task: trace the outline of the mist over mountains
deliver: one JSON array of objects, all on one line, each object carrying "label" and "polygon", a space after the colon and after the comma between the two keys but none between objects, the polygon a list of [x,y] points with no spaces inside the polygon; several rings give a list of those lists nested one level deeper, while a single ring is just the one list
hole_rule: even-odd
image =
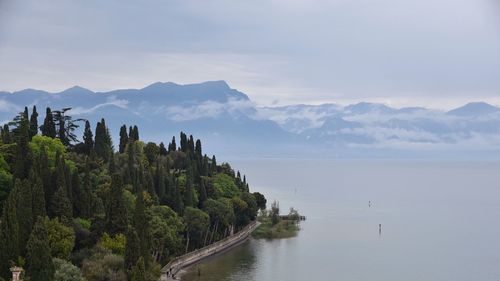
[{"label": "mist over mountains", "polygon": [[500,156],[500,108],[483,102],[473,102],[447,112],[419,107],[393,108],[380,104],[363,102],[346,106],[334,104],[310,105],[303,104],[277,107],[258,107],[243,93],[231,88],[223,81],[212,81],[197,84],[181,85],[173,83],[155,83],[141,89],[123,89],[106,92],[95,92],[76,86],[59,93],[52,93],[31,89],[14,92],[0,92],[0,122],[6,123],[26,105],[31,106],[36,105],[42,119],[46,107],[57,109],[72,107],[70,114],[77,118],[89,119],[94,123],[104,117],[113,136],[117,137],[119,127],[123,124],[139,126],[142,140],[167,142],[181,130],[203,140],[210,153],[235,157],[429,157],[437,156],[490,158]]}]

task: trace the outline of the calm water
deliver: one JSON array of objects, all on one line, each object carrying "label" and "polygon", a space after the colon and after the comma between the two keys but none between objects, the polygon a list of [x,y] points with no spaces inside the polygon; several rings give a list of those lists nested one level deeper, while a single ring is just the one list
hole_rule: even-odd
[{"label": "calm water", "polygon": [[[245,172],[253,190],[263,191],[269,200],[278,199],[283,212],[292,206],[308,217],[297,237],[283,240],[251,240],[242,246],[223,255],[213,258],[187,272],[183,280],[220,280],[295,281],[320,280],[359,281],[363,280],[386,281],[500,281],[500,163],[475,163],[376,161],[270,160],[257,160],[233,161],[234,167]],[[382,232],[379,236],[378,223],[382,224]],[[201,277],[197,277],[197,267],[201,270]],[[373,206],[367,207],[369,199]]]}]

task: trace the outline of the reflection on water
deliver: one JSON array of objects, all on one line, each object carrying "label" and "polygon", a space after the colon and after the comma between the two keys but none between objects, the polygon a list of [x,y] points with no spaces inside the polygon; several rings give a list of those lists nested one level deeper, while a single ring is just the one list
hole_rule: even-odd
[{"label": "reflection on water", "polygon": [[197,281],[195,280],[212,281],[237,280],[246,281],[255,280],[252,274],[254,270],[256,258],[255,255],[255,247],[252,245],[254,241],[248,241],[243,244],[226,252],[209,259],[201,263],[191,267],[183,275],[182,280],[188,280]]}]

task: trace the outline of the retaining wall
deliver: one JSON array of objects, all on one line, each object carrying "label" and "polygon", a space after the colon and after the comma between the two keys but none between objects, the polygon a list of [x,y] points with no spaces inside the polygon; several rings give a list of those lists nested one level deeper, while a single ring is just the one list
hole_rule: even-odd
[{"label": "retaining wall", "polygon": [[166,281],[175,280],[173,277],[183,268],[200,261],[208,257],[221,252],[241,243],[246,240],[249,236],[261,223],[254,221],[238,232],[222,240],[218,241],[200,249],[195,250],[184,255],[178,257],[169,262],[166,266],[162,268],[160,281]]}]

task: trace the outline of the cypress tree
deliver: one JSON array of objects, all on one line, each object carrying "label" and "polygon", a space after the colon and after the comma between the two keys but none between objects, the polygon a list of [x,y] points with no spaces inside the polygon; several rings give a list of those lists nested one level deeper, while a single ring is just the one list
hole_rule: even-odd
[{"label": "cypress tree", "polygon": [[10,129],[9,131],[9,126],[8,124],[4,124],[2,131],[2,142],[5,144],[9,144],[13,141],[11,139]]},{"label": "cypress tree", "polygon": [[172,152],[177,150],[176,140],[175,139],[175,135],[174,137],[173,135],[172,140],[168,147],[168,152]]},{"label": "cypress tree", "polygon": [[106,126],[105,121],[104,119],[101,119],[101,122],[98,122],[96,127],[95,136],[95,142],[94,149],[97,155],[103,159],[107,162],[109,160],[109,156],[112,150],[111,138],[109,134],[109,132]]},{"label": "cypress tree", "polygon": [[140,140],[139,135],[139,131],[137,126],[135,124],[134,127],[134,140],[136,140],[136,141]]},{"label": "cypress tree", "polygon": [[157,160],[157,162],[154,180],[155,187],[155,191],[157,195],[160,199],[164,198],[166,194],[165,181],[165,177],[163,167]]},{"label": "cypress tree", "polygon": [[86,205],[84,192],[82,188],[80,178],[77,171],[72,174],[71,180],[72,184],[72,193],[73,211],[73,215],[76,217],[82,217],[82,211],[85,207],[84,208],[85,203]]},{"label": "cypress tree", "polygon": [[68,196],[67,189],[68,191],[65,172],[65,166],[63,157],[62,156],[57,160],[56,175],[56,190],[52,198],[50,205],[51,215],[54,217],[59,217],[61,222],[66,224],[70,222],[72,218],[73,207],[70,200]]},{"label": "cypress tree", "polygon": [[207,194],[205,184],[203,179],[200,180],[199,193],[199,204],[198,206],[200,209],[203,208],[204,204],[207,199]]},{"label": "cypress tree", "polygon": [[46,216],[46,204],[44,190],[42,180],[38,175],[33,172],[31,173],[30,174],[30,181],[32,184],[31,189],[32,187],[32,209],[33,221],[36,221],[38,217],[42,217]]},{"label": "cypress tree", "polygon": [[17,213],[17,201],[19,190],[18,186],[10,192],[10,193],[4,205],[0,227],[0,276],[6,279],[10,278],[11,275],[9,267],[12,262],[17,262],[18,258],[20,254],[19,249],[19,227]]},{"label": "cypress tree", "polygon": [[90,156],[90,152],[94,149],[94,145],[93,134],[91,130],[90,123],[88,120],[86,120],[85,125],[83,138],[85,149],[85,153]]},{"label": "cypress tree", "polygon": [[67,136],[66,131],[65,120],[64,116],[62,112],[58,112],[56,116],[56,118],[58,121],[58,131],[57,135],[58,137],[65,146],[69,145],[69,141],[66,136]]},{"label": "cypress tree", "polygon": [[127,134],[127,130],[126,125],[123,125],[120,129],[120,136],[119,149],[119,153],[124,153],[127,145],[129,141],[129,138]]},{"label": "cypress tree", "polygon": [[168,152],[167,151],[163,142],[161,142],[159,146],[159,149],[160,155],[165,156],[166,156]]},{"label": "cypress tree", "polygon": [[126,234],[125,255],[124,257],[125,267],[128,272],[130,272],[137,262],[141,255],[140,246],[140,242],[137,233],[133,227],[129,227],[127,232]]},{"label": "cypress tree", "polygon": [[26,180],[22,180],[17,179],[15,182],[15,188],[19,189],[18,196],[16,201],[17,205],[16,211],[18,223],[19,230],[18,234],[19,248],[19,252],[23,257],[25,254],[25,246],[28,241],[32,229],[33,221],[32,196],[32,191],[30,186],[30,182]]},{"label": "cypress tree", "polygon": [[217,171],[217,164],[215,155],[213,155],[212,159],[211,163],[212,161],[211,166],[212,174],[215,174]]},{"label": "cypress tree", "polygon": [[188,148],[187,137],[185,133],[181,132],[180,135],[180,147],[182,152],[186,152]]},{"label": "cypress tree", "polygon": [[191,161],[188,160],[188,166],[186,170],[186,179],[184,195],[184,207],[193,207],[193,173],[192,168]]},{"label": "cypress tree", "polygon": [[82,196],[80,200],[80,213],[81,217],[86,218],[90,218],[92,214],[92,204],[93,206],[92,199],[92,184],[90,176],[90,167],[89,158],[87,157],[86,159],[84,177],[83,183]]},{"label": "cypress tree", "polygon": [[115,172],[112,177],[111,185],[111,189],[106,210],[106,230],[110,235],[114,235],[120,233],[124,233],[127,229],[128,222],[127,217],[127,211],[123,197],[122,182],[121,176]]},{"label": "cypress tree", "polygon": [[33,106],[31,118],[30,116],[30,139],[38,133],[38,115],[37,111],[36,106]]},{"label": "cypress tree", "polygon": [[56,131],[55,124],[52,112],[50,108],[48,107],[47,106],[46,112],[46,116],[44,120],[44,122],[41,128],[42,134],[42,135],[54,138],[56,137]]},{"label": "cypress tree", "polygon": [[27,118],[26,119],[24,114],[20,121],[17,139],[15,162],[14,176],[17,178],[24,179],[28,177],[31,166],[32,161],[31,156],[29,145],[29,122]]},{"label": "cypress tree", "polygon": [[140,251],[141,255],[144,259],[146,268],[149,268],[150,261],[151,257],[150,252],[151,247],[150,244],[151,243],[150,230],[148,219],[145,208],[143,193],[141,186],[139,189],[137,196],[135,208],[134,219],[134,226],[139,238],[140,242]]},{"label": "cypress tree", "polygon": [[198,158],[199,159],[203,158],[202,157],[202,150],[201,141],[199,139],[196,141],[195,148],[195,154]]},{"label": "cypress tree", "polygon": [[[48,207],[56,190],[55,184],[53,184],[53,177],[49,167],[47,164],[48,162],[48,156],[46,150],[44,146],[42,146],[38,163],[39,163],[39,171],[42,181],[44,191],[46,207]],[[56,153],[56,159],[60,158],[60,153]]]},{"label": "cypress tree", "polygon": [[30,277],[30,280],[50,281],[54,280],[54,274],[55,270],[52,262],[51,251],[48,241],[48,235],[47,230],[45,227],[45,220],[48,219],[39,217],[30,236],[27,247],[28,252],[26,261],[27,261],[26,275]]}]

